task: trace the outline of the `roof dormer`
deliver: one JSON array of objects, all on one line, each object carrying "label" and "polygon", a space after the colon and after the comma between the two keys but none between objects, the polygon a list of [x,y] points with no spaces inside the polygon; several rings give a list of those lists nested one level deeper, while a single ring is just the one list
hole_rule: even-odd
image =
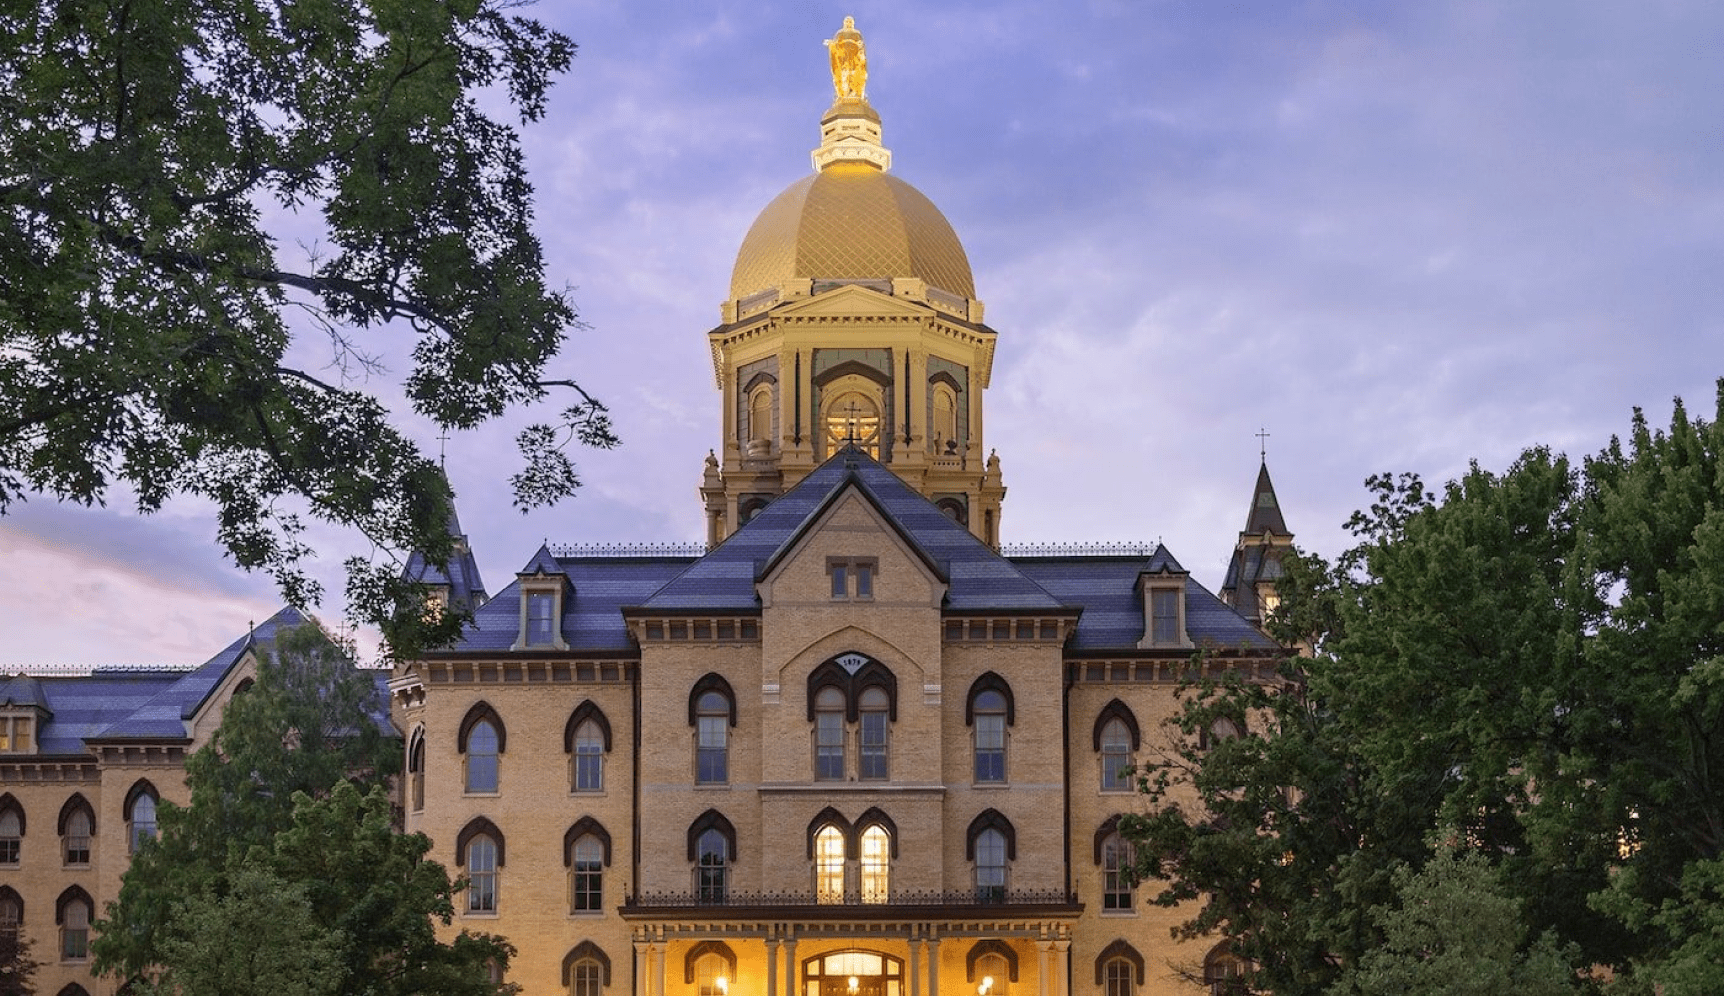
[{"label": "roof dormer", "polygon": [[1138,646],[1147,649],[1188,649],[1194,647],[1187,625],[1187,588],[1190,574],[1159,547],[1150,567],[1138,575],[1137,588],[1141,596],[1144,619],[1144,630]]},{"label": "roof dormer", "polygon": [[569,645],[564,635],[562,622],[565,608],[573,605],[574,589],[566,573],[546,546],[542,548],[522,572],[517,574],[517,586],[519,593],[519,626],[517,638],[511,649],[518,651],[545,650],[568,650]]},{"label": "roof dormer", "polygon": [[40,733],[43,726],[52,716],[40,680],[24,674],[0,681],[0,753],[24,753],[33,754],[39,751]]}]

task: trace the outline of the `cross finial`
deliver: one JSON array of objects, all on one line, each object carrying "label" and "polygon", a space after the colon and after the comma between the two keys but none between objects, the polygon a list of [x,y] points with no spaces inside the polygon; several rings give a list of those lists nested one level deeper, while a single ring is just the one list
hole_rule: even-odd
[{"label": "cross finial", "polygon": [[1271,434],[1267,432],[1264,428],[1260,427],[1260,431],[1254,435],[1260,440],[1260,460],[1266,460],[1266,440]]},{"label": "cross finial", "polygon": [[444,425],[440,427],[439,440],[439,464],[440,468],[446,471],[446,443],[449,439],[448,426]]},{"label": "cross finial", "polygon": [[858,420],[858,404],[853,400],[849,402],[848,409],[849,417],[847,425],[848,437],[848,441],[852,446],[857,442],[856,432]]}]

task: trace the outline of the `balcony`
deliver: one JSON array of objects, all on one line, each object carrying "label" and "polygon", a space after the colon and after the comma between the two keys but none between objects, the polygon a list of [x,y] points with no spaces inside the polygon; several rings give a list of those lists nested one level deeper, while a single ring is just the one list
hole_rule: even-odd
[{"label": "balcony", "polygon": [[1009,890],[972,888],[963,890],[893,890],[888,900],[864,902],[860,892],[846,892],[841,903],[811,891],[787,892],[752,892],[728,890],[722,893],[683,891],[642,892],[630,896],[620,910],[623,916],[648,917],[670,915],[685,917],[698,910],[702,916],[729,919],[770,915],[806,919],[830,919],[834,920],[969,917],[993,915],[1076,915],[1083,909],[1075,894],[1059,890]]}]

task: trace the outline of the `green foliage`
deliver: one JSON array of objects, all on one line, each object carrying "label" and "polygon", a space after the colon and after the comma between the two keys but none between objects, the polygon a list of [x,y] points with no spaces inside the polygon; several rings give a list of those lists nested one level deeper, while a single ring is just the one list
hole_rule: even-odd
[{"label": "green foliage", "polygon": [[1383,943],[1346,968],[1327,996],[1561,996],[1580,992],[1580,983],[1572,966],[1575,953],[1561,951],[1549,932],[1530,945],[1524,945],[1526,932],[1516,900],[1505,895],[1490,864],[1478,851],[1459,854],[1445,849],[1416,874],[1404,867],[1395,874],[1396,903],[1371,909],[1370,919],[1383,936]]},{"label": "green foliage", "polygon": [[35,990],[33,977],[39,965],[31,956],[31,943],[20,929],[0,927],[0,996],[34,996]]},{"label": "green foliage", "polygon": [[[92,945],[98,972],[151,982],[163,993],[367,992],[379,996],[426,994],[481,996],[512,991],[489,982],[487,963],[506,966],[513,949],[500,938],[462,933],[446,944],[438,941],[432,921],[452,922],[454,886],[442,865],[426,859],[430,842],[422,835],[397,833],[388,785],[399,766],[399,744],[378,731],[383,708],[373,672],[360,671],[320,630],[308,625],[278,633],[274,656],[260,655],[257,683],[229,701],[215,736],[188,761],[189,806],[160,805],[157,837],[137,853]],[[254,952],[245,926],[253,917],[276,918],[255,931],[277,950]],[[300,968],[278,986],[276,970],[290,959]]]},{"label": "green foliage", "polygon": [[[573,43],[500,2],[397,3],[315,0],[278,5],[239,0],[128,3],[53,1],[0,9],[0,509],[33,493],[94,504],[123,482],[147,513],[178,493],[214,502],[221,540],[240,566],[271,571],[295,605],[319,595],[298,564],[306,550],[296,509],[363,532],[379,549],[448,558],[447,485],[362,384],[382,366],[366,338],[391,325],[414,339],[403,388],[416,413],[444,427],[469,428],[564,389],[574,397],[557,422],[521,433],[529,469],[515,479],[523,508],[567,496],[579,483],[562,443],[616,444],[603,404],[546,371],[576,317],[564,294],[546,287],[517,133],[481,106],[506,99],[524,123],[540,117],[552,78],[569,67]],[[402,652],[451,636],[447,628],[423,631],[422,598],[391,569],[354,564],[348,578],[353,600],[381,619]],[[319,249],[283,253],[280,218],[299,214]],[[336,377],[309,373],[307,332],[326,334]]]},{"label": "green foliage", "polygon": [[[1210,681],[1185,688],[1179,755],[1144,776],[1150,811],[1130,824],[1144,874],[1164,882],[1161,903],[1196,902],[1184,934],[1222,934],[1255,963],[1257,985],[1276,994],[1324,991],[1393,945],[1381,911],[1401,909],[1405,869],[1427,868],[1447,847],[1464,846],[1490,860],[1493,888],[1512,903],[1521,938],[1551,935],[1576,967],[1609,965],[1619,991],[1717,991],[1724,978],[1718,909],[1724,820],[1724,613],[1724,429],[1719,421],[1690,420],[1679,403],[1669,432],[1651,430],[1638,412],[1628,446],[1615,442],[1577,471],[1563,458],[1534,447],[1500,476],[1475,467],[1434,497],[1414,475],[1372,477],[1373,503],[1349,523],[1361,542],[1332,564],[1308,556],[1289,560],[1278,633],[1285,640],[1315,649],[1275,687]],[[1245,717],[1252,735],[1202,752],[1195,735],[1220,716]]]}]

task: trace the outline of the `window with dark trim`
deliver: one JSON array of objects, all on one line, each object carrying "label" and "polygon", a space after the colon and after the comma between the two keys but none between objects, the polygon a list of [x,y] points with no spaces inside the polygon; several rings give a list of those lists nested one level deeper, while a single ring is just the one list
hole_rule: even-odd
[{"label": "window with dark trim", "polygon": [[467,913],[489,914],[497,912],[499,905],[499,873],[505,864],[505,842],[502,832],[486,817],[475,817],[458,833],[456,841],[456,865],[463,868],[468,882],[466,908]]},{"label": "window with dark trim", "polygon": [[93,809],[80,793],[74,793],[62,807],[57,823],[62,842],[63,861],[67,865],[88,865],[91,861],[92,842],[96,827]]},{"label": "window with dark trim", "polygon": [[410,786],[410,804],[413,812],[422,811],[424,807],[425,791],[425,738],[423,727],[414,732],[408,752],[408,770]]},{"label": "window with dark trim", "polygon": [[973,863],[977,899],[984,902],[999,902],[1005,899],[1007,891],[1007,872],[1010,861],[1015,860],[1015,829],[1009,820],[995,809],[989,808],[981,813],[970,823],[966,836],[966,858]]},{"label": "window with dark trim", "polygon": [[500,785],[500,756],[506,749],[506,728],[497,712],[485,702],[479,702],[469,709],[458,731],[458,751],[464,756],[464,784],[466,792],[472,794],[489,794],[498,792]]},{"label": "window with dark trim", "polygon": [[1098,954],[1095,964],[1095,984],[1101,988],[1104,996],[1135,996],[1137,988],[1145,983],[1145,962],[1141,954],[1122,938],[1111,943]]},{"label": "window with dark trim", "polygon": [[854,600],[859,601],[871,600],[874,595],[874,586],[877,570],[877,560],[873,558],[828,558],[827,567],[831,583],[831,598],[836,601]]},{"label": "window with dark trim", "polygon": [[1007,780],[1007,730],[1014,722],[1014,703],[1010,686],[1001,676],[990,671],[977,678],[971,685],[966,703],[966,723],[972,727],[974,781],[979,784],[1004,784]]},{"label": "window with dark trim", "polygon": [[604,787],[604,759],[611,749],[611,728],[603,711],[592,700],[581,703],[573,712],[565,728],[565,750],[570,756],[570,789],[575,792],[601,792]]},{"label": "window with dark trim", "polygon": [[707,810],[691,824],[688,833],[688,859],[693,867],[693,884],[696,901],[704,903],[723,903],[728,894],[728,870],[736,855],[736,836],[734,826],[717,810]]},{"label": "window with dark trim", "polygon": [[570,996],[601,996],[603,988],[611,984],[611,961],[604,951],[591,941],[583,941],[568,952],[563,961],[561,979]]},{"label": "window with dark trim", "polygon": [[603,869],[611,861],[611,839],[604,827],[591,817],[584,817],[569,828],[564,837],[564,865],[570,869],[570,909],[572,913],[598,913],[603,911]]},{"label": "window with dark trim", "polygon": [[1100,790],[1106,792],[1121,792],[1134,790],[1135,784],[1132,772],[1133,756],[1140,744],[1139,728],[1134,713],[1118,699],[1113,699],[1104,706],[1098,715],[1093,732],[1093,746],[1099,756],[1100,770]]},{"label": "window with dark trim", "polygon": [[717,673],[708,673],[696,682],[691,690],[689,705],[689,724],[695,728],[695,780],[697,784],[724,784],[728,782],[728,730],[737,724],[736,699],[728,682]]},{"label": "window with dark trim", "polygon": [[81,962],[87,960],[89,955],[89,931],[94,908],[93,900],[81,887],[74,885],[62,892],[56,903],[56,924],[59,928],[60,940],[60,960],[67,962]]},{"label": "window with dark trim", "polygon": [[0,795],[0,865],[12,866],[19,865],[21,858],[21,845],[27,823],[23,808],[11,794]]},{"label": "window with dark trim", "polygon": [[124,803],[123,816],[127,823],[129,853],[136,853],[144,840],[155,838],[157,829],[156,818],[158,795],[153,785],[147,780],[139,780],[129,791]]}]

